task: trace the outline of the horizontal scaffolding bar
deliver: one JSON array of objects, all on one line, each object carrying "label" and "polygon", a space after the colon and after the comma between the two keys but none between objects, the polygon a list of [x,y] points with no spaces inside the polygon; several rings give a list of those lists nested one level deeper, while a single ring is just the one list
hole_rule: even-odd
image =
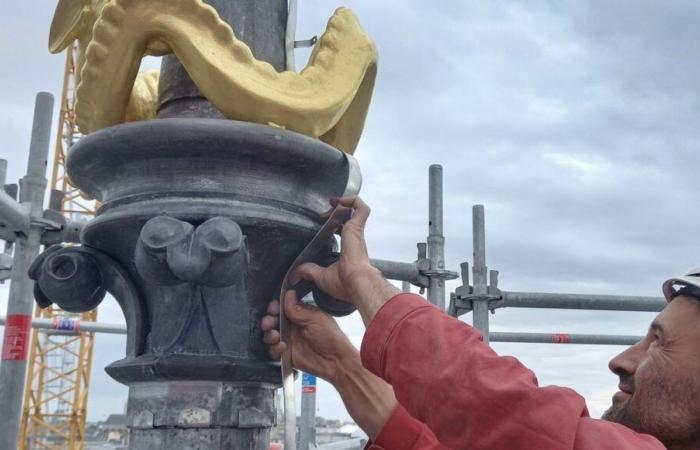
[{"label": "horizontal scaffolding bar", "polygon": [[6,239],[14,238],[13,234],[17,232],[27,233],[30,223],[30,213],[29,209],[15,200],[4,192],[4,190],[0,189],[0,229],[3,233],[2,237]]},{"label": "horizontal scaffolding bar", "polygon": [[644,336],[617,335],[567,334],[569,333],[532,333],[510,332],[492,332],[488,334],[491,342],[531,343],[566,344],[608,345],[622,345],[629,346],[638,343]]},{"label": "horizontal scaffolding bar", "polygon": [[417,264],[392,261],[377,259],[371,259],[371,264],[381,272],[387,279],[410,282],[412,284],[421,287],[428,287],[428,281],[426,276],[421,274]]},{"label": "horizontal scaffolding bar", "polygon": [[[113,324],[93,322],[87,322],[81,321],[77,318],[67,317],[57,317],[53,319],[37,318],[33,318],[32,323],[32,328],[38,329],[53,330],[57,332],[69,334],[75,334],[81,332],[91,332],[113,334],[126,334],[127,330],[125,325],[119,324]],[[6,320],[6,316],[0,316],[0,325],[5,325]]]},{"label": "horizontal scaffolding bar", "polygon": [[551,308],[558,309],[628,311],[657,312],[661,311],[667,303],[664,298],[660,297],[623,296],[603,295],[535,293],[525,292],[502,292],[503,301],[498,303],[498,307],[530,308]]}]

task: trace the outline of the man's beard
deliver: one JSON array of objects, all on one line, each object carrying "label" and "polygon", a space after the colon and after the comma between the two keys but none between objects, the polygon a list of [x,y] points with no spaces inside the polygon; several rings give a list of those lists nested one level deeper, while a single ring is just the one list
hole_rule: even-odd
[{"label": "man's beard", "polygon": [[[609,409],[603,415],[601,419],[621,424],[638,431],[641,426],[641,421],[639,408],[636,408],[631,404],[633,399],[631,395],[628,399],[617,404],[613,403]],[[635,377],[629,374],[620,374],[620,389],[629,392],[635,392]]]},{"label": "man's beard", "polygon": [[603,414],[602,419],[623,425],[637,432],[652,435],[670,448],[686,448],[683,444],[679,447],[673,444],[692,442],[697,443],[700,436],[700,416],[697,409],[692,405],[700,396],[700,387],[696,381],[691,379],[684,383],[665,383],[663,377],[658,377],[644,384],[644,389],[635,389],[635,393],[624,401],[613,405]]},{"label": "man's beard", "polygon": [[646,432],[641,429],[641,422],[638,414],[636,414],[634,409],[629,404],[631,399],[616,405],[614,403],[609,409],[605,411],[601,418],[608,421],[620,424],[639,432]]}]

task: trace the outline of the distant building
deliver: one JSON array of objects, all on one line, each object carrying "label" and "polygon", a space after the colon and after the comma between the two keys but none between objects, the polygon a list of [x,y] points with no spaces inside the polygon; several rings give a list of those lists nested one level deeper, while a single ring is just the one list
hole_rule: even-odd
[{"label": "distant building", "polygon": [[[333,419],[327,419],[320,416],[316,416],[316,445],[323,447],[332,443],[339,443],[343,441],[348,441],[353,439],[366,442],[367,436],[355,423],[343,423],[342,421]],[[277,422],[271,432],[271,448],[275,449],[277,444],[282,444],[284,437],[282,407],[277,408]],[[300,424],[300,417],[297,417],[297,424]]]},{"label": "distant building", "polygon": [[87,436],[88,440],[85,446],[86,449],[115,450],[125,449],[128,444],[129,436],[129,432],[127,426],[127,419],[125,414],[111,414],[105,421],[87,425],[90,431]]},{"label": "distant building", "polygon": [[128,433],[126,414],[111,414],[106,421],[102,423],[102,428],[107,435],[107,441],[111,443],[125,443]]}]

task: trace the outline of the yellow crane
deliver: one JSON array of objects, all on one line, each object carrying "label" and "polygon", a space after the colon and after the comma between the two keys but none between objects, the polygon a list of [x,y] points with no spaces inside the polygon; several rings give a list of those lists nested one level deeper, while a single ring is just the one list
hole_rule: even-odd
[{"label": "yellow crane", "polygon": [[[49,449],[54,450],[83,450],[94,339],[94,333],[82,332],[73,325],[78,322],[70,319],[77,319],[94,322],[97,317],[97,310],[81,314],[71,314],[53,306],[44,310],[36,308],[35,317],[52,319],[56,330],[33,330],[18,449],[23,450]],[[84,199],[79,191],[72,186],[65,171],[66,152],[80,137],[75,121],[74,105],[76,84],[75,79],[77,44],[66,48],[66,60],[51,183],[53,203],[63,213],[73,219],[83,216],[95,215],[95,202]]]}]

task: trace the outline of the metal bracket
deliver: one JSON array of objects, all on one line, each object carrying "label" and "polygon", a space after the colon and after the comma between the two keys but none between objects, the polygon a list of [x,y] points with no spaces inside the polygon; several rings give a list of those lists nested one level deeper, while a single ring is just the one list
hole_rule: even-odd
[{"label": "metal bracket", "polygon": [[63,214],[55,210],[45,210],[42,218],[33,218],[31,224],[35,226],[42,228],[41,243],[44,245],[51,245],[63,243],[79,243],[81,230],[88,221],[81,221],[67,220]]},{"label": "metal bracket", "polygon": [[63,227],[62,223],[52,220],[45,216],[43,217],[31,218],[31,225],[41,228],[43,232],[53,232],[60,231]]},{"label": "metal bracket", "polygon": [[420,273],[428,278],[432,278],[446,280],[451,280],[459,278],[460,275],[457,272],[444,269],[433,269],[431,270],[421,270]]},{"label": "metal bracket", "polygon": [[498,287],[498,271],[492,270],[489,273],[489,279],[487,284],[481,287],[483,293],[479,293],[475,294],[475,288],[469,284],[469,264],[465,262],[461,264],[461,274],[463,285],[456,288],[455,292],[451,293],[450,298],[450,303],[448,309],[448,314],[454,317],[473,311],[475,302],[487,302],[489,311],[493,314],[496,309],[504,306],[503,294]]},{"label": "metal bracket", "polygon": [[477,295],[471,294],[464,296],[455,293],[451,296],[449,309],[450,315],[457,317],[473,310],[474,302],[484,301],[488,302],[488,309],[494,314],[496,309],[504,306],[504,300],[499,290],[497,294]]},{"label": "metal bracket", "polygon": [[[422,249],[419,243],[418,258],[414,263],[418,269],[418,272],[422,278],[419,286],[420,290],[419,291],[421,295],[424,294],[425,290],[430,284],[430,279],[425,276],[424,272],[430,269],[430,260],[427,259],[424,252],[422,253]],[[422,245],[425,247],[425,244]]]},{"label": "metal bracket", "polygon": [[316,43],[318,41],[318,37],[317,36],[313,36],[312,38],[304,40],[298,40],[294,42],[294,48],[304,48],[313,47]]}]

